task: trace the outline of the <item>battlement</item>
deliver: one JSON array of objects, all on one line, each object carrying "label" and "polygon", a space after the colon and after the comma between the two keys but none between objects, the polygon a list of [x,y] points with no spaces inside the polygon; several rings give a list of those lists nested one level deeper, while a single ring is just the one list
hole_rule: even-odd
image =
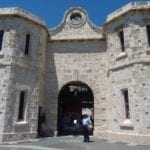
[{"label": "battlement", "polygon": [[6,15],[10,16],[13,15],[11,16],[16,15],[22,17],[34,22],[39,24],[43,26],[46,26],[45,22],[39,17],[38,17],[27,11],[17,7],[12,7],[10,8],[0,8],[0,16],[8,16]]},{"label": "battlement", "polygon": [[118,17],[119,16],[124,14],[131,10],[135,10],[138,9],[136,10],[140,9],[138,10],[142,9],[146,9],[150,8],[150,1],[140,1],[138,2],[133,2],[129,3],[126,5],[115,11],[107,16],[106,22],[108,22]]}]

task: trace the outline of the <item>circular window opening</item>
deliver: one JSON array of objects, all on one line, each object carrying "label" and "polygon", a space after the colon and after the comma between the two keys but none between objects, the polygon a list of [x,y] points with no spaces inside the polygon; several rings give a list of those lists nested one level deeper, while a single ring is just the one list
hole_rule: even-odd
[{"label": "circular window opening", "polygon": [[77,13],[75,13],[70,16],[70,20],[73,22],[77,22],[81,21],[82,17],[81,14]]}]

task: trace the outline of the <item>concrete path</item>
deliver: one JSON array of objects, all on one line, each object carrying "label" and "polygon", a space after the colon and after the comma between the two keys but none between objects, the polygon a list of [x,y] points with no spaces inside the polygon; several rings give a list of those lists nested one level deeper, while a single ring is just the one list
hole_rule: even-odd
[{"label": "concrete path", "polygon": [[83,141],[83,137],[81,136],[64,136],[60,137],[52,137],[35,140],[26,142],[12,143],[7,144],[3,145],[0,145],[0,150],[63,150],[61,149],[66,150],[150,150],[150,145],[137,145],[133,144],[119,143],[112,141],[102,140],[91,137],[91,142],[87,143],[84,143]]},{"label": "concrete path", "polygon": [[34,146],[22,145],[2,145],[1,147],[0,145],[0,150],[61,150],[63,149],[51,148],[38,146]]}]

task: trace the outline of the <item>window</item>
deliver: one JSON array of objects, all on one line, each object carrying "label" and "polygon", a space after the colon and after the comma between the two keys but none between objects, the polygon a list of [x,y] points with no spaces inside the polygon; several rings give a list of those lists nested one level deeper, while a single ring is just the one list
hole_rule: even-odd
[{"label": "window", "polygon": [[29,50],[30,42],[30,34],[26,34],[26,39],[25,46],[25,50],[24,52],[27,56],[29,54]]},{"label": "window", "polygon": [[2,48],[3,39],[4,31],[5,30],[0,30],[0,52]]},{"label": "window", "polygon": [[130,115],[129,102],[128,94],[128,90],[124,90],[123,91],[122,90],[124,99],[125,109],[125,113],[126,119],[130,119]]},{"label": "window", "polygon": [[148,25],[146,26],[147,30],[147,36],[148,44],[150,47],[150,25]]},{"label": "window", "polygon": [[74,22],[82,21],[81,20],[82,17],[80,13],[75,13],[71,15],[70,20]]},{"label": "window", "polygon": [[20,97],[19,108],[18,117],[18,121],[23,121],[25,119],[25,115],[26,103],[26,92],[25,91],[21,91],[20,93]]},{"label": "window", "polygon": [[120,30],[118,33],[118,34],[120,41],[121,49],[123,53],[125,51],[124,42],[124,34],[123,30]]}]

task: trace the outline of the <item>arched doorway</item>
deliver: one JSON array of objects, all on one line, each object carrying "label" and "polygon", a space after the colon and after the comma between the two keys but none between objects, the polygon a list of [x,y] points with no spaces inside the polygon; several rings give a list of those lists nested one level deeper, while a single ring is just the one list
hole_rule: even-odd
[{"label": "arched doorway", "polygon": [[[82,115],[86,113],[86,114],[88,113],[90,115],[93,122],[94,123],[93,117],[94,113],[93,115],[94,98],[93,93],[90,87],[86,84],[82,82],[76,81],[72,81],[74,82],[70,82],[64,86],[62,88],[59,94],[58,99],[58,126],[57,124],[58,131],[58,135],[67,135],[74,134],[76,131],[76,134],[81,134],[82,132],[82,124],[81,119],[82,121]],[[76,127],[74,124],[76,119],[77,123]]]}]

